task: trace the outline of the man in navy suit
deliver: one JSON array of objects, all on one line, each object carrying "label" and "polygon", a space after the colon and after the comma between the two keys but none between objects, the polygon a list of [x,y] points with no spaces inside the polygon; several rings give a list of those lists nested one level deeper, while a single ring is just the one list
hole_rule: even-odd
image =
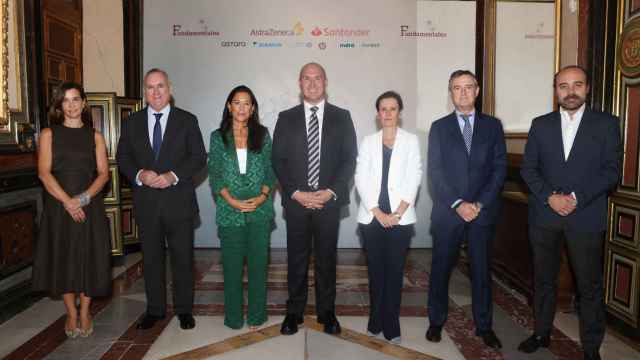
[{"label": "man in navy suit", "polygon": [[611,115],[591,110],[584,105],[589,89],[588,76],[581,67],[569,66],[558,72],[554,79],[554,86],[560,109],[534,119],[530,129],[521,170],[521,174],[530,189],[529,202],[529,234],[532,248],[535,277],[534,306],[536,321],[533,335],[520,344],[519,350],[526,353],[534,352],[540,347],[548,347],[555,312],[557,281],[561,250],[566,239],[570,261],[576,277],[579,296],[580,333],[585,359],[600,359],[598,352],[604,336],[605,324],[602,275],[603,237],[607,222],[607,195],[615,188],[620,176],[622,148],[618,120]]},{"label": "man in navy suit", "polygon": [[195,328],[195,320],[192,315],[194,292],[193,251],[194,224],[198,211],[193,176],[205,166],[206,152],[196,117],[193,114],[171,105],[171,88],[167,72],[156,68],[148,71],[144,78],[144,90],[147,106],[122,123],[122,129],[117,152],[117,160],[121,172],[133,185],[133,197],[135,217],[138,224],[143,253],[145,289],[147,301],[147,312],[137,324],[137,329],[149,329],[159,320],[165,317],[166,309],[165,260],[165,239],[170,253],[174,292],[174,310],[178,317],[182,330]]},{"label": "man in navy suit", "polygon": [[490,242],[499,209],[499,196],[506,174],[506,148],[502,124],[495,118],[475,111],[474,103],[480,91],[474,73],[459,69],[451,74],[449,82],[449,92],[455,108],[454,112],[434,122],[431,127],[428,146],[428,166],[429,186],[433,202],[431,218],[434,243],[428,302],[429,327],[426,334],[427,341],[440,342],[442,327],[447,319],[449,281],[452,270],[457,263],[460,245],[466,237],[468,243],[468,255],[471,259],[472,299],[472,309],[477,335],[481,337],[486,345],[497,349],[501,348],[501,343],[492,329],[492,295],[489,265]]}]

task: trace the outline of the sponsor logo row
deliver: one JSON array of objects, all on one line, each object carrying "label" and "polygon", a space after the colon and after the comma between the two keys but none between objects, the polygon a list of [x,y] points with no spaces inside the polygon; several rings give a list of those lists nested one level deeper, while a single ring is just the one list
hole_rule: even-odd
[{"label": "sponsor logo row", "polygon": [[[315,43],[310,41],[302,41],[286,43],[284,42],[262,41],[221,41],[219,46],[227,48],[244,48],[248,47],[259,48],[281,48],[285,47],[292,48],[316,48],[324,50],[329,46],[326,42],[319,42]],[[364,42],[360,43],[352,42],[342,42],[335,44],[335,47],[344,49],[357,48],[378,48],[382,47],[382,44],[378,42]]]}]

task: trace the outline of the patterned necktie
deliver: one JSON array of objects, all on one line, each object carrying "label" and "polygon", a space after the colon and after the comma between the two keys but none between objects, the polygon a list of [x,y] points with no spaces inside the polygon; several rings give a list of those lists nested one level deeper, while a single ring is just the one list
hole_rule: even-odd
[{"label": "patterned necktie", "polygon": [[472,141],[472,130],[468,115],[462,114],[461,113],[462,120],[463,118],[464,124],[463,130],[462,132],[466,148],[468,153],[470,154],[471,145]]},{"label": "patterned necktie", "polygon": [[310,108],[311,112],[312,112],[309,125],[308,136],[308,184],[312,189],[317,190],[319,181],[320,158],[319,137],[319,121],[316,113],[318,109],[317,105]]},{"label": "patterned necktie", "polygon": [[153,139],[152,146],[156,161],[159,158],[160,150],[162,142],[162,130],[160,120],[163,114],[161,113],[154,113],[156,120],[154,127],[153,134]]}]

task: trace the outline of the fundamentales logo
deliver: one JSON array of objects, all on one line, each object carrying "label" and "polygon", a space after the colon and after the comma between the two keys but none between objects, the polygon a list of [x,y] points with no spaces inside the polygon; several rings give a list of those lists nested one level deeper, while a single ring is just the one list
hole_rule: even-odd
[{"label": "fundamentales logo", "polygon": [[350,28],[338,27],[334,28],[330,27],[319,27],[317,26],[311,30],[310,34],[315,37],[321,37],[319,36],[339,38],[343,37],[366,37],[370,35],[371,31],[370,29]]},{"label": "fundamentales logo", "polygon": [[257,37],[280,37],[295,36],[299,36],[304,34],[304,27],[302,23],[298,20],[291,29],[282,29],[269,27],[269,28],[256,29],[252,29],[249,34],[250,36]]},{"label": "fundamentales logo", "polygon": [[209,29],[208,25],[204,19],[200,19],[195,27],[188,27],[182,24],[172,24],[172,36],[177,37],[216,37],[222,34],[218,31]]},{"label": "fundamentales logo", "polygon": [[432,22],[429,20],[427,20],[427,27],[428,31],[421,32],[412,30],[409,25],[400,25],[400,37],[417,38],[446,38],[448,34],[445,32],[441,32],[434,29],[436,28],[432,26]]}]

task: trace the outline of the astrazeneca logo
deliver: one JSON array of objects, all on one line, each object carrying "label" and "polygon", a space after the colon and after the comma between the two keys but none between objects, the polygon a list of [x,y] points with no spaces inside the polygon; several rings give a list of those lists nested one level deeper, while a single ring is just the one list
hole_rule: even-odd
[{"label": "astrazeneca logo", "polygon": [[293,27],[292,29],[278,29],[274,28],[254,29],[251,30],[249,35],[256,37],[272,37],[295,36],[299,36],[304,34],[304,27],[299,20]]},{"label": "astrazeneca logo", "polygon": [[222,41],[221,44],[222,47],[245,47],[247,46],[246,42],[242,41],[243,42],[233,41]]},{"label": "astrazeneca logo", "polygon": [[254,41],[253,43],[253,47],[256,48],[278,48],[282,47],[282,43],[278,42],[256,42]]}]

